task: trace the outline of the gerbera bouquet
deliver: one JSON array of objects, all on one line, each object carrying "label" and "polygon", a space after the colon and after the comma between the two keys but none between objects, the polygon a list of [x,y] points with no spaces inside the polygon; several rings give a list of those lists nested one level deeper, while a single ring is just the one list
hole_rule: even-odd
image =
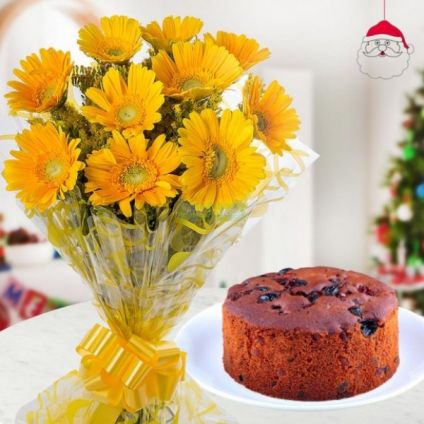
[{"label": "gerbera bouquet", "polygon": [[[166,17],[161,25],[155,22],[142,27],[137,20],[123,16],[103,17],[99,25],[89,24],[80,30],[78,43],[82,51],[94,60],[90,66],[73,65],[70,54],[49,48],[27,57],[14,72],[18,79],[9,83],[13,90],[6,95],[12,113],[26,119],[30,126],[15,137],[18,148],[5,164],[4,177],[30,215],[43,224],[50,240],[91,287],[96,305],[108,327],[97,325],[88,332],[77,349],[81,357],[80,370],[70,372],[38,396],[37,403],[26,416],[27,423],[200,423],[225,422],[220,413],[185,375],[185,354],[173,343],[163,339],[187,309],[193,296],[227,248],[237,240],[248,218],[259,213],[268,202],[283,197],[292,183],[317,156],[294,138],[300,122],[283,87],[274,81],[266,88],[258,76],[249,76],[245,82],[239,104],[231,111],[225,98],[226,92],[237,92],[244,71],[269,56],[269,51],[243,35],[222,32],[199,39],[202,22],[194,17]],[[149,48],[141,52],[143,38]]]}]

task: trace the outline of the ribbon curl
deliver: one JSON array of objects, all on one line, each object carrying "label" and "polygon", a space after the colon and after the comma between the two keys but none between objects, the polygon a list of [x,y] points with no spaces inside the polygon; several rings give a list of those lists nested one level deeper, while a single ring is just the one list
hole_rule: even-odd
[{"label": "ribbon curl", "polygon": [[87,390],[101,398],[103,402],[111,406],[121,408],[130,412],[135,412],[157,401],[171,401],[178,383],[184,379],[186,354],[179,349],[174,343],[168,341],[150,342],[135,335],[126,340],[117,336],[108,329],[96,324],[86,335],[76,350],[81,357],[80,374],[84,381]]}]

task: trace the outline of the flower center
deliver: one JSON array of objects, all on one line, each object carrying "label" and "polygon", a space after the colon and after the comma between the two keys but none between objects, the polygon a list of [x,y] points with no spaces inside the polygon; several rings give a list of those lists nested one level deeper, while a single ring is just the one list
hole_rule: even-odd
[{"label": "flower center", "polygon": [[61,176],[63,173],[65,168],[63,163],[56,159],[54,159],[47,162],[44,169],[44,173],[48,180],[54,180]]},{"label": "flower center", "polygon": [[56,82],[53,82],[43,89],[42,90],[39,95],[39,99],[41,104],[44,104],[48,102],[55,96],[56,92]]},{"label": "flower center", "polygon": [[122,49],[118,47],[114,47],[116,48],[111,48],[107,50],[107,54],[111,56],[117,57],[122,55],[124,53]]},{"label": "flower center", "polygon": [[121,123],[126,124],[130,123],[135,120],[135,118],[139,115],[139,111],[137,107],[133,105],[129,104],[130,105],[125,105],[119,108],[117,115],[119,120]]},{"label": "flower center", "polygon": [[203,83],[200,81],[194,78],[193,78],[185,80],[182,84],[181,87],[183,90],[190,90],[195,88],[199,88],[203,87]]},{"label": "flower center", "polygon": [[124,184],[132,186],[137,186],[141,185],[146,182],[149,176],[149,173],[145,167],[141,165],[130,165],[124,172],[121,177]]},{"label": "flower center", "polygon": [[259,114],[256,114],[257,118],[257,126],[259,130],[260,131],[262,132],[266,130],[268,124],[267,121],[261,113],[257,113]]},{"label": "flower center", "polygon": [[125,59],[125,57],[133,47],[131,44],[121,39],[112,37],[107,37],[102,43],[98,48],[101,55],[106,55],[113,58],[119,58],[125,56],[121,59]]},{"label": "flower center", "polygon": [[227,155],[222,148],[218,146],[214,146],[212,156],[212,161],[209,173],[209,176],[213,178],[219,178],[224,175],[228,167],[228,159]]}]

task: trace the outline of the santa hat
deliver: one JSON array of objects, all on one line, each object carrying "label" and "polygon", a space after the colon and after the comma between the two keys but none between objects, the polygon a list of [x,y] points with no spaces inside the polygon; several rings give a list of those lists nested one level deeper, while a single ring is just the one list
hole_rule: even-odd
[{"label": "santa hat", "polygon": [[370,28],[364,38],[364,41],[371,41],[377,39],[387,39],[392,40],[398,42],[402,42],[405,48],[409,54],[413,52],[413,45],[408,45],[403,34],[401,30],[386,20],[383,20],[378,23]]}]

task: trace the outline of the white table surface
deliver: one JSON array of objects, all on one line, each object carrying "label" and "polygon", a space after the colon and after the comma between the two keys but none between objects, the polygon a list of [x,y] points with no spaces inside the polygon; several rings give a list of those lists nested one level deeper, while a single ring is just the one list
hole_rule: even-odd
[{"label": "white table surface", "polygon": [[[52,382],[70,370],[78,366],[78,356],[73,350],[88,329],[99,320],[95,309],[88,303],[83,303],[51,312],[16,325],[0,333],[0,424],[12,424],[19,408]],[[424,424],[424,382],[409,391],[393,399],[364,407],[328,412],[293,412],[275,411],[243,405],[216,397],[220,405],[239,420],[240,424],[266,424],[270,423],[299,424],[405,424]],[[206,307],[223,300],[225,296],[225,289],[201,289],[185,319],[187,319]]]}]

